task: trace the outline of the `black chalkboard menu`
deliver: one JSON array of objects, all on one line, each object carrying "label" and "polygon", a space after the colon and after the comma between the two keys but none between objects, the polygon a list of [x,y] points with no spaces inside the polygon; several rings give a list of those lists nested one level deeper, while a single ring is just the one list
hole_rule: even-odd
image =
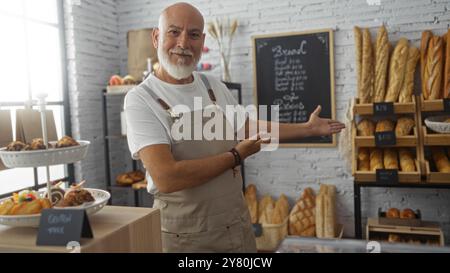
[{"label": "black chalkboard menu", "polygon": [[[292,33],[261,35],[252,37],[253,43],[254,65],[254,80],[256,105],[279,105],[279,123],[300,123],[307,122],[311,113],[315,110],[318,105],[322,106],[320,117],[335,119],[334,82],[334,74],[333,33],[332,29]],[[336,136],[324,136],[299,139],[281,144],[282,147],[316,147],[336,146]],[[271,120],[269,109],[268,114],[268,120]]]}]

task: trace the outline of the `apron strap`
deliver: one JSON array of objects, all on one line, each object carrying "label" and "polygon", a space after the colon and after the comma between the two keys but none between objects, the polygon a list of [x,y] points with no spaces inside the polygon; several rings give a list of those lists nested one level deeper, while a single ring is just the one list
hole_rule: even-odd
[{"label": "apron strap", "polygon": [[210,98],[214,105],[216,105],[217,101],[217,100],[209,82],[205,74],[199,73],[200,77],[206,88],[208,92],[208,94]]}]

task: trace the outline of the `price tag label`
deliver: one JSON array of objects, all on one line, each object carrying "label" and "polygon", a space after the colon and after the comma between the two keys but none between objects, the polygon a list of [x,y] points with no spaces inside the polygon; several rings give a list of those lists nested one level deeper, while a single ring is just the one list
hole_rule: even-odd
[{"label": "price tag label", "polygon": [[387,103],[374,103],[373,106],[373,112],[374,116],[389,116],[394,114],[394,104],[391,102]]},{"label": "price tag label", "polygon": [[388,131],[386,132],[379,132],[375,133],[375,144],[377,147],[392,146],[396,145],[396,136],[394,131]]},{"label": "price tag label", "polygon": [[262,226],[261,224],[254,224],[252,225],[253,229],[253,231],[256,238],[257,236],[257,238],[262,236],[263,233]]},{"label": "price tag label", "polygon": [[444,109],[445,112],[450,113],[450,98],[445,98],[447,99],[443,99]]},{"label": "price tag label", "polygon": [[386,184],[386,183],[390,184],[394,184],[399,183],[398,176],[398,170],[396,169],[378,169],[376,172],[376,182],[378,183],[382,183]]}]

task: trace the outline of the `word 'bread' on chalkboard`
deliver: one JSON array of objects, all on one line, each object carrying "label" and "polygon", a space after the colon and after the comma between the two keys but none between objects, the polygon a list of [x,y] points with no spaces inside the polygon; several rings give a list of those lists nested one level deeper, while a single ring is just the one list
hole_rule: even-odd
[{"label": "word 'bread' on chalkboard", "polygon": [[373,112],[374,116],[389,116],[394,114],[394,106],[392,102],[388,102],[386,103],[382,102],[384,103],[374,103],[373,106]]},{"label": "word 'bread' on chalkboard", "polygon": [[388,146],[392,146],[396,145],[396,136],[395,131],[387,131],[385,132],[376,132],[374,138],[375,136],[375,145],[378,147]]},{"label": "word 'bread' on chalkboard", "polygon": [[379,183],[388,183],[395,184],[399,182],[398,177],[398,170],[396,169],[377,169],[376,172],[376,182]]},{"label": "word 'bread' on chalkboard", "polygon": [[[314,31],[293,33],[253,36],[253,44],[255,81],[255,100],[257,106],[264,106],[279,105],[279,123],[303,123],[308,121],[310,116],[319,105],[322,107],[320,118],[335,119],[334,82],[333,32],[331,29]],[[311,147],[336,146],[336,136],[310,137],[282,143],[281,147],[309,146]],[[267,120],[271,120],[271,112],[269,107]],[[264,120],[266,117],[258,117]]]},{"label": "word 'bread' on chalkboard", "polygon": [[85,210],[75,209],[47,209],[42,211],[36,245],[47,246],[66,246],[70,242],[80,242],[80,238],[93,238],[92,230]]}]

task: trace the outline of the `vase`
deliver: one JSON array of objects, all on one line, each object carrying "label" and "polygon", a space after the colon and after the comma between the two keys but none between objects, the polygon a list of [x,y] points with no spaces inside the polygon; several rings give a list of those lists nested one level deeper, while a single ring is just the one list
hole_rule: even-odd
[{"label": "vase", "polygon": [[227,82],[231,82],[231,78],[229,68],[229,59],[224,56],[226,55],[222,53],[221,56],[221,63],[222,77],[222,81]]}]

